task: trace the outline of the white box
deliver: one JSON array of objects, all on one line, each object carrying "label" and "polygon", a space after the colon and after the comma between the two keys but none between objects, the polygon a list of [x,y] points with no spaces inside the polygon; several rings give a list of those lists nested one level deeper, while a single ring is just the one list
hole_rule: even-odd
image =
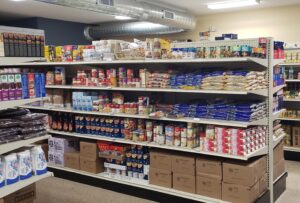
[{"label": "white box", "polygon": [[54,164],[58,166],[62,166],[63,168],[64,164],[64,152],[62,152],[56,151],[54,154]]},{"label": "white box", "polygon": [[55,151],[53,150],[49,150],[48,153],[48,162],[50,165],[54,165],[55,163],[55,157],[54,159],[55,155]]},{"label": "white box", "polygon": [[55,151],[55,145],[54,147],[55,143],[55,137],[51,137],[48,139],[48,143],[49,151]]},{"label": "white box", "polygon": [[57,136],[54,140],[54,144],[55,152],[76,152],[79,147],[79,142],[77,138],[57,138]]}]

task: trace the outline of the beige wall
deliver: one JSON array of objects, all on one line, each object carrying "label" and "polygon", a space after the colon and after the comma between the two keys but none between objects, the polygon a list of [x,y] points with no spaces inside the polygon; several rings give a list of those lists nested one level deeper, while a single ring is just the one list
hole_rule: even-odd
[{"label": "beige wall", "polygon": [[300,5],[295,6],[289,6],[272,8],[264,9],[259,9],[247,11],[243,11],[228,13],[210,15],[200,16],[198,17],[198,21],[196,29],[193,32],[183,33],[179,35],[175,35],[176,37],[185,38],[190,38],[194,40],[199,40],[198,33],[202,31],[208,30],[209,26],[214,26],[217,28],[217,32],[212,35],[219,35],[223,33],[237,33],[240,38],[267,37],[273,37],[277,40],[281,40],[287,42],[300,42]]}]

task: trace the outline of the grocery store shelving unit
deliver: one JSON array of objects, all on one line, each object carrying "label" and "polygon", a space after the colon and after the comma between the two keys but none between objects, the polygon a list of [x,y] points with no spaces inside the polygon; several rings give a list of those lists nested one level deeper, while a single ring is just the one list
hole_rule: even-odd
[{"label": "grocery store shelving unit", "polygon": [[[11,185],[7,185],[1,188],[0,189],[0,198],[2,198],[19,190],[25,187],[43,179],[54,175],[53,174],[52,172],[48,172],[42,175],[32,176],[32,177],[25,180],[21,180],[18,182]],[[43,136],[22,140],[17,141],[5,144],[0,144],[0,156],[11,151],[24,147],[29,146],[29,145],[43,140],[47,140],[50,136],[51,135],[46,135],[44,136]],[[0,57],[0,66],[10,66],[15,64],[15,63],[19,64],[23,64],[28,62],[39,61],[44,61],[45,59],[44,58],[36,57]],[[22,99],[18,100],[0,101],[0,110],[3,110],[9,108],[19,107],[19,106],[38,101],[41,101],[46,98],[40,98]]]},{"label": "grocery store shelving unit", "polygon": [[[56,66],[73,67],[79,65],[122,65],[147,64],[150,69],[152,67],[148,64],[178,64],[183,65],[191,64],[202,67],[208,64],[217,64],[226,67],[235,67],[235,65],[241,65],[250,64],[254,67],[264,68],[267,72],[267,76],[269,83],[269,88],[265,90],[249,91],[233,91],[211,90],[191,90],[142,88],[123,88],[115,87],[111,88],[95,87],[79,87],[67,85],[55,86],[46,86],[50,89],[91,90],[117,91],[150,92],[169,92],[181,94],[187,93],[200,95],[205,94],[223,95],[224,96],[245,95],[249,98],[261,98],[267,102],[268,111],[266,119],[250,122],[224,121],[220,120],[200,119],[183,118],[179,119],[164,118],[153,118],[148,116],[140,115],[117,114],[83,111],[61,108],[33,106],[21,106],[32,109],[47,111],[65,112],[89,115],[97,115],[123,117],[148,119],[181,122],[188,122],[206,124],[210,124],[239,127],[243,128],[254,125],[268,125],[268,130],[267,143],[266,147],[256,151],[246,156],[235,156],[201,151],[197,149],[192,149],[148,143],[133,142],[129,140],[98,136],[50,130],[49,133],[64,136],[78,137],[87,139],[104,140],[118,143],[135,144],[147,146],[155,148],[161,148],[169,150],[180,151],[197,154],[222,157],[230,159],[234,159],[244,161],[256,156],[264,155],[268,154],[269,196],[270,202],[273,202],[273,148],[283,139],[283,135],[273,139],[273,121],[277,119],[282,110],[273,114],[273,94],[284,88],[284,85],[273,88],[273,67],[283,60],[273,60],[273,39],[269,37],[269,42],[267,46],[268,52],[266,59],[256,58],[250,57],[210,59],[169,60],[140,60],[106,61],[61,62],[45,63],[36,62],[20,65],[30,65],[31,67],[38,66]],[[101,175],[97,175],[71,169],[54,166],[50,166],[56,171],[63,171],[91,177],[141,188],[158,192],[186,198],[203,202],[222,202],[224,201],[193,194],[187,193],[172,189],[169,189],[147,184],[134,183],[122,180],[115,179]],[[247,39],[243,40],[220,41],[210,42],[176,43],[172,47],[201,47],[205,46],[210,47],[223,45],[230,46],[245,44],[256,47],[258,44],[258,39]]]}]

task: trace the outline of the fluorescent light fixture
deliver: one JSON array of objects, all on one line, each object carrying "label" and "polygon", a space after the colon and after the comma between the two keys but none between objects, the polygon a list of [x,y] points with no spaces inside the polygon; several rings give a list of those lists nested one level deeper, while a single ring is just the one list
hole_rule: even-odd
[{"label": "fluorescent light fixture", "polygon": [[12,1],[19,2],[24,1],[26,0],[10,0]]},{"label": "fluorescent light fixture", "polygon": [[209,9],[223,9],[232,8],[243,7],[257,5],[260,3],[260,0],[230,0],[232,1],[227,1],[212,3],[207,5]]},{"label": "fluorescent light fixture", "polygon": [[130,20],[133,18],[126,16],[115,16],[115,19],[120,20]]}]

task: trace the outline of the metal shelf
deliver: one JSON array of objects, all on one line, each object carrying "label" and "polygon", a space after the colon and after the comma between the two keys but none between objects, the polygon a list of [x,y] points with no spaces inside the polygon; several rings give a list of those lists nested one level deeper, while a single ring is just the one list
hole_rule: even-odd
[{"label": "metal shelf", "polygon": [[62,65],[66,66],[77,65],[99,65],[104,64],[102,65],[117,64],[159,64],[190,63],[221,63],[242,62],[249,62],[258,64],[263,66],[266,67],[268,66],[268,59],[264,59],[252,57],[233,57],[231,58],[222,58],[200,59],[169,59],[147,60],[126,60],[104,61],[89,61],[67,62],[33,62],[24,64],[22,61],[22,63],[12,62],[7,64],[10,65],[14,65],[23,66],[21,65],[39,66],[46,65],[51,66]]},{"label": "metal shelf", "polygon": [[40,61],[46,61],[46,59],[42,57],[0,57],[0,66],[10,66],[25,65],[29,65],[33,63],[38,63],[36,62],[43,63]]},{"label": "metal shelf", "polygon": [[286,109],[282,109],[276,112],[273,112],[273,120],[277,120],[282,113],[286,111]]},{"label": "metal shelf", "polygon": [[274,135],[273,138],[273,148],[275,148],[281,141],[286,135],[285,133],[279,136],[274,138]]},{"label": "metal shelf", "polygon": [[300,148],[294,147],[292,147],[284,146],[284,151],[296,152],[300,152]]},{"label": "metal shelf", "polygon": [[32,106],[27,106],[23,105],[22,108],[34,109],[38,110],[42,110],[72,113],[89,115],[108,116],[116,117],[133,118],[145,119],[154,120],[170,121],[177,122],[191,123],[206,124],[219,125],[236,127],[240,127],[245,128],[249,126],[260,125],[267,125],[267,118],[265,118],[250,122],[233,121],[227,120],[206,119],[196,118],[175,118],[159,117],[161,118],[155,117],[150,117],[147,115],[130,114],[118,113],[104,113],[93,111],[81,111],[69,109],[61,108],[44,107]]},{"label": "metal shelf", "polygon": [[22,147],[27,146],[36,142],[40,141],[45,140],[51,137],[50,135],[44,135],[46,136],[42,136],[30,139],[17,141],[5,144],[1,144],[0,147],[0,155],[4,154],[5,153],[9,152]]},{"label": "metal shelf", "polygon": [[219,90],[189,90],[181,89],[161,88],[135,88],[115,87],[104,87],[86,86],[82,86],[62,85],[47,85],[46,88],[51,89],[65,89],[86,90],[101,90],[122,91],[132,91],[153,92],[162,92],[183,93],[187,93],[208,94],[216,94],[237,95],[246,95],[251,94],[263,96],[267,96],[267,89],[256,90],[246,91],[239,91]]},{"label": "metal shelf", "polygon": [[16,107],[30,103],[37,102],[35,101],[40,101],[45,99],[45,97],[42,97],[38,98],[25,99],[17,100],[12,100],[4,101],[0,101],[0,110],[3,109],[12,108]]},{"label": "metal shelf", "polygon": [[125,144],[132,144],[150,147],[156,148],[165,149],[176,151],[188,152],[189,153],[202,154],[212,156],[220,157],[239,160],[247,160],[251,158],[252,157],[254,157],[267,154],[267,147],[262,148],[245,156],[240,156],[224,154],[213,152],[208,152],[202,151],[201,152],[199,148],[192,148],[194,149],[183,147],[170,146],[164,145],[160,145],[156,143],[150,142],[152,143],[144,142],[137,142],[129,140],[126,140],[122,138],[115,138],[103,136],[94,135],[86,134],[82,134],[71,132],[65,132],[61,131],[49,130],[48,132],[52,134],[62,135],[66,136],[82,138],[106,141]]},{"label": "metal shelf", "polygon": [[16,183],[11,185],[5,186],[2,188],[0,188],[0,198],[2,198],[19,190],[34,183],[46,178],[53,176],[53,174],[52,172],[48,172],[42,175],[34,176],[31,177],[31,178],[24,180],[20,180],[20,181]]},{"label": "metal shelf", "polygon": [[300,79],[286,79],[285,81],[286,83],[295,82],[300,82]]},{"label": "metal shelf", "polygon": [[300,63],[298,62],[292,63],[288,62],[285,62],[280,64],[282,66],[300,66]]},{"label": "metal shelf", "polygon": [[284,85],[280,85],[280,86],[273,87],[273,94],[277,93],[279,91],[285,87],[286,87],[285,83]]},{"label": "metal shelf", "polygon": [[273,59],[273,62],[274,66],[277,65],[281,65],[285,60],[286,59]]},{"label": "metal shelf", "polygon": [[290,98],[284,98],[283,101],[290,102],[300,102],[300,99]]},{"label": "metal shelf", "polygon": [[48,166],[48,167],[53,169],[65,171],[82,175],[92,177],[94,178],[112,182],[126,185],[139,188],[145,189],[162,193],[180,197],[184,198],[201,202],[218,203],[227,203],[225,201],[208,197],[191,193],[179,191],[179,190],[172,189],[158,186],[150,184],[143,184],[136,182],[132,182],[127,180],[123,180],[110,177],[105,176],[107,175],[101,174],[94,174],[82,171],[64,167],[55,166],[51,165],[52,166]]},{"label": "metal shelf", "polygon": [[278,118],[278,120],[292,121],[300,121],[300,118]]}]

